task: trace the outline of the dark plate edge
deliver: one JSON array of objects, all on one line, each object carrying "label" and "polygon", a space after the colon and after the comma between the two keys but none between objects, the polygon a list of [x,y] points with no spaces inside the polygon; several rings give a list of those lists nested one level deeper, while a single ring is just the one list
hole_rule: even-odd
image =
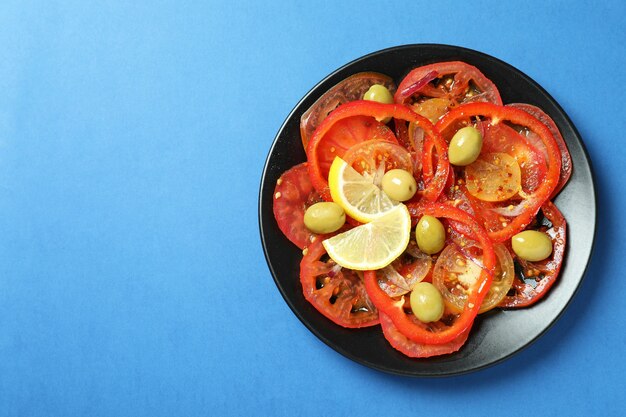
[{"label": "dark plate edge", "polygon": [[[598,199],[595,172],[589,154],[580,134],[568,115],[561,106],[544,88],[525,73],[517,68],[500,59],[485,53],[465,47],[447,44],[425,43],[418,44],[404,44],[381,49],[356,58],[336,69],[314,85],[294,106],[282,123],[275,136],[264,163],[259,186],[259,200],[257,218],[261,242],[265,259],[275,284],[286,303],[302,324],[327,346],[356,363],[386,374],[414,378],[443,378],[453,376],[460,376],[484,370],[503,362],[534,344],[540,338],[551,329],[562,316],[578,293],[583,282],[586,277],[590,262],[593,256],[596,243],[598,214]],[[518,349],[505,356],[487,364],[469,369],[455,372],[422,373],[402,372],[388,369],[377,364],[356,357],[341,347],[333,344],[313,327],[306,322],[292,303],[286,297],[282,290],[270,261],[268,255],[262,219],[262,192],[265,187],[265,179],[269,167],[270,159],[281,133],[302,102],[307,100],[313,91],[343,70],[359,61],[370,58],[375,55],[393,51],[395,52],[416,47],[435,47],[479,55],[488,60],[496,62],[501,65],[514,68],[525,80],[536,87],[559,111],[574,134],[583,151],[583,155],[589,168],[594,200],[593,238],[590,251],[585,263],[585,267],[579,280],[571,296],[563,307],[553,319],[536,337]]]}]

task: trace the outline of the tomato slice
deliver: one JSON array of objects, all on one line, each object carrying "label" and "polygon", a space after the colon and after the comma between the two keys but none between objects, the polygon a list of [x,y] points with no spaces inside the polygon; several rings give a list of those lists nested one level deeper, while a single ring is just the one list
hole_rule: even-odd
[{"label": "tomato slice", "polygon": [[472,209],[483,222],[488,231],[492,232],[500,230],[509,222],[511,217],[517,216],[524,211],[528,203],[522,196],[529,194],[536,190],[546,177],[547,165],[545,156],[527,138],[511,127],[502,122],[495,124],[488,122],[480,122],[484,138],[483,147],[479,159],[474,163],[466,167],[464,171],[464,183],[461,187],[462,192],[467,193]]},{"label": "tomato slice", "polygon": [[406,279],[410,287],[419,282],[427,280],[432,269],[433,260],[432,256],[421,251],[414,239],[411,239],[404,253],[392,263],[393,267]]},{"label": "tomato slice", "polygon": [[[477,68],[464,62],[455,61],[430,64],[413,69],[400,83],[393,100],[399,103],[411,105],[414,111],[428,118],[434,123],[450,109],[461,104],[471,102],[487,102],[502,105],[502,101],[497,87]],[[419,85],[424,79],[431,79],[424,85]],[[420,89],[410,87],[418,84]]]},{"label": "tomato slice", "polygon": [[[554,137],[561,152],[561,171],[559,181],[551,196],[551,198],[555,197],[562,189],[568,181],[572,172],[572,162],[570,154],[566,144],[556,124],[549,115],[548,115],[541,109],[533,105],[522,103],[515,103],[506,105],[523,110],[535,117],[548,127],[548,128]],[[540,146],[540,140],[538,144]]]},{"label": "tomato slice", "polygon": [[482,201],[496,202],[505,201],[517,195],[521,188],[521,170],[519,165],[515,159],[506,153],[482,153],[477,160],[465,168],[465,182],[468,192],[473,196]]},{"label": "tomato slice", "polygon": [[432,263],[432,257],[420,251],[415,241],[411,241],[408,246],[406,251],[390,265],[378,271],[377,275],[379,286],[391,297],[397,297],[409,293],[414,285],[427,277],[431,269]]},{"label": "tomato slice", "polygon": [[382,269],[378,270],[377,275],[379,282],[379,286],[391,297],[395,297],[403,295],[411,291],[411,283],[390,264]]},{"label": "tomato slice", "polygon": [[[438,288],[448,305],[455,311],[461,311],[468,297],[468,290],[480,276],[481,268],[481,260],[479,254],[474,255],[470,252],[475,248],[464,247],[462,252],[461,247],[451,243],[442,251],[437,260],[433,273],[433,284]],[[489,290],[482,303],[479,313],[483,313],[492,309],[497,306],[507,294],[513,282],[515,275],[513,260],[507,248],[501,244],[496,244],[494,248],[497,258],[493,281]]]},{"label": "tomato slice", "polygon": [[424,358],[452,353],[457,351],[463,346],[467,339],[471,328],[467,329],[451,341],[444,344],[426,344],[413,342],[396,327],[390,317],[380,311],[380,323],[385,337],[392,347],[409,357],[414,358]]},{"label": "tomato slice", "polygon": [[413,164],[410,153],[402,146],[392,142],[376,140],[371,140],[355,144],[344,153],[342,159],[358,172],[362,174],[366,173],[373,176],[378,171],[385,172],[392,169],[403,169],[413,174]]},{"label": "tomato slice", "polygon": [[400,332],[413,342],[427,344],[444,344],[452,341],[472,326],[473,322],[490,287],[493,277],[491,272],[495,266],[496,260],[493,245],[486,232],[473,217],[461,210],[447,204],[435,203],[407,204],[412,217],[416,218],[427,214],[435,217],[453,220],[464,224],[472,234],[472,238],[476,239],[483,251],[483,267],[479,277],[469,289],[467,301],[458,315],[445,316],[438,322],[425,324],[414,320],[404,309],[404,299],[395,299],[387,295],[378,284],[376,271],[366,271],[364,278],[366,290],[375,306],[382,312],[388,315]]},{"label": "tomato slice", "polygon": [[326,92],[301,116],[300,127],[301,137],[304,149],[306,149],[310,138],[315,130],[319,125],[335,108],[344,103],[356,100],[361,100],[364,94],[372,85],[377,84],[383,85],[389,89],[393,94],[395,91],[395,83],[391,78],[383,74],[372,72],[363,72],[352,75],[340,82]]},{"label": "tomato slice", "polygon": [[301,249],[309,245],[316,235],[308,230],[304,224],[304,213],[309,206],[318,202],[323,201],[321,197],[314,188],[311,183],[308,173],[307,163],[303,163],[293,167],[281,175],[277,182],[274,193],[273,206],[273,212],[279,228],[289,240]]},{"label": "tomato slice", "polygon": [[511,308],[516,308],[529,306],[540,300],[556,282],[563,262],[566,243],[566,222],[562,214],[552,202],[548,201],[540,208],[546,218],[550,223],[550,227],[543,226],[538,229],[544,231],[551,237],[553,245],[553,252],[549,258],[540,262],[530,262],[522,260],[511,251],[518,265],[518,270],[509,295],[500,303],[500,307]]},{"label": "tomato slice", "polygon": [[305,299],[311,303],[320,313],[340,326],[348,328],[356,328],[372,326],[379,323],[378,312],[370,300],[366,292],[361,278],[356,271],[343,268],[331,260],[324,260],[326,253],[322,244],[322,239],[315,239],[305,250],[305,254],[300,265],[300,279]]},{"label": "tomato slice", "polygon": [[526,136],[523,136],[510,126],[503,122],[493,123],[483,123],[484,136],[483,147],[481,154],[492,153],[506,154],[515,159],[520,170],[521,180],[521,185],[524,192],[529,193],[534,191],[543,181],[545,177],[547,169],[547,157],[536,148],[536,142],[543,146],[540,137],[535,142],[531,143]]},{"label": "tomato slice", "polygon": [[[530,224],[543,203],[547,201],[557,185],[560,176],[561,164],[561,155],[557,144],[549,129],[540,121],[526,112],[512,107],[499,106],[489,103],[470,103],[456,107],[442,117],[436,126],[442,133],[445,138],[451,138],[458,128],[462,124],[473,118],[482,118],[482,123],[487,125],[486,132],[494,131],[507,132],[513,130],[510,126],[501,124],[506,122],[512,125],[519,126],[537,135],[546,150],[547,159],[534,152],[532,145],[527,143],[525,149],[532,154],[528,163],[537,167],[537,177],[524,176],[524,168],[521,162],[522,174],[522,186],[524,193],[520,195],[521,201],[511,201],[495,208],[488,207],[492,214],[482,208],[478,210],[475,206],[477,216],[481,217],[491,239],[497,242],[504,242]],[[503,150],[508,146],[505,140],[489,141],[485,140],[482,153]],[[544,159],[546,168],[545,174],[540,172],[543,165]],[[516,159],[521,156],[514,152]],[[499,139],[505,137],[498,134]],[[516,133],[517,137],[524,138]],[[492,146],[488,143],[497,144]]]},{"label": "tomato slice", "polygon": [[[309,163],[309,174],[313,185],[320,193],[324,199],[330,199],[327,180],[328,167],[327,163],[328,158],[319,154],[326,155],[330,147],[328,142],[336,142],[335,131],[337,125],[341,127],[345,120],[357,116],[365,116],[372,117],[377,120],[382,120],[389,117],[408,122],[416,122],[424,131],[426,136],[434,141],[438,156],[437,168],[433,179],[421,193],[424,198],[430,201],[435,201],[441,193],[445,185],[450,170],[447,154],[447,145],[435,127],[425,118],[415,113],[405,106],[396,104],[386,104],[370,101],[361,100],[344,104],[331,113],[320,125],[313,135],[307,147],[307,155]],[[333,152],[337,152],[338,147],[334,146]],[[328,135],[332,135],[330,139],[326,139]]]},{"label": "tomato slice", "polygon": [[307,152],[309,165],[309,173],[313,167],[316,175],[311,175],[311,181],[313,185],[326,201],[331,201],[327,179],[329,171],[335,156],[343,157],[347,150],[357,144],[367,141],[388,141],[397,144],[397,139],[391,130],[385,125],[379,122],[374,118],[367,115],[356,114],[340,120],[332,125],[322,136],[314,135],[309,145],[309,150],[314,143],[313,152]]},{"label": "tomato slice", "polygon": [[442,97],[438,97],[436,98],[424,99],[421,101],[417,102],[411,106],[414,111],[419,114],[429,119],[432,123],[436,123],[442,115],[446,113],[449,108],[453,106],[453,103],[450,99]]}]

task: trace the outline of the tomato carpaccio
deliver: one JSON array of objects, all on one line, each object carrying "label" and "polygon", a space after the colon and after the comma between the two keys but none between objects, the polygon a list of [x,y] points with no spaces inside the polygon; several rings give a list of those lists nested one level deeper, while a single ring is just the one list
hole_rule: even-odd
[{"label": "tomato carpaccio", "polygon": [[[302,115],[300,129],[307,160],[285,172],[275,186],[273,211],[278,226],[288,240],[303,250],[299,279],[305,299],[325,317],[339,326],[353,328],[381,325],[381,331],[392,347],[408,357],[417,359],[457,352],[471,335],[472,324],[480,314],[491,309],[528,307],[545,297],[558,278],[566,250],[566,220],[552,200],[563,188],[571,176],[572,162],[567,146],[556,124],[545,111],[531,104],[519,103],[503,104],[498,88],[481,70],[465,62],[454,61],[436,63],[414,68],[402,79],[394,80],[386,75],[373,72],[358,73],[330,88]],[[423,216],[435,217],[443,224],[444,236],[411,233],[411,239],[403,254],[380,270],[355,271],[342,267],[327,255],[323,243],[327,238],[355,227],[367,227],[349,217],[341,229],[329,235],[316,235],[307,228],[304,214],[320,201],[333,202],[327,178],[335,157],[341,157],[363,180],[386,190],[380,179],[390,170],[401,170],[416,180],[417,192],[405,202],[414,227]],[[543,260],[528,259],[525,251],[515,252],[510,240],[518,234],[528,230],[548,236],[551,247],[550,255]],[[419,239],[443,239],[445,249],[433,254],[422,252]],[[469,149],[468,140],[458,131],[470,129],[480,138],[478,148]],[[441,314],[432,321],[426,321],[420,308],[441,308]],[[389,91],[379,103],[374,92],[363,96],[374,85],[382,86]],[[416,288],[431,285],[439,296],[429,299]],[[468,161],[452,158],[452,147],[455,151],[473,155]],[[356,206],[368,197],[353,193]]]}]

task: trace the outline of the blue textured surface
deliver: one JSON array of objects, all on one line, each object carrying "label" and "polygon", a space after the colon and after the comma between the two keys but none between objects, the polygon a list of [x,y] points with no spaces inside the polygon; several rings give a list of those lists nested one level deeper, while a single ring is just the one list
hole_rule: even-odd
[{"label": "blue textured surface", "polygon": [[[3,1],[0,5],[0,334],[0,416],[139,415],[387,415],[393,412],[421,415],[569,415],[619,415],[625,391],[626,291],[620,238],[626,234],[620,211],[626,200],[621,188],[625,159],[623,87],[626,83],[625,2],[542,1],[466,3],[374,2],[78,1],[30,1]],[[445,43],[477,49],[508,62],[536,80],[562,105],[581,133],[595,167],[599,200],[599,225],[596,250],[583,287],[559,322],[538,342],[506,362],[474,374],[438,380],[414,380],[382,374],[349,361],[316,339],[286,307],[267,269],[258,236],[257,211],[258,188],[264,161],[276,132],[293,106],[315,83],[340,66],[369,52],[407,43]]]}]

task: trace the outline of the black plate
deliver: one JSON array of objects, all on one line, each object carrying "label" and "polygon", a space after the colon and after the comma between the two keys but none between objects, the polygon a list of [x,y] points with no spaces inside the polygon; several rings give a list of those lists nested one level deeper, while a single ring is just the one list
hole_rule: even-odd
[{"label": "black plate", "polygon": [[[526,347],[540,336],[557,320],[573,297],[581,282],[592,251],[596,225],[596,195],[590,161],[577,130],[563,110],[545,90],[522,72],[500,60],[477,51],[446,45],[423,44],[396,47],[376,52],[358,59],[337,70],[320,82],[297,104],[280,129],[270,150],[262,176],[259,200],[259,215],[261,239],[268,264],[277,286],[286,301],[298,318],[320,339],[338,352],[359,363],[380,370],[396,374],[415,376],[443,376],[465,373],[483,368],[501,361]],[[390,75],[398,82],[414,67],[440,61],[462,60],[479,68],[498,87],[504,103],[521,102],[537,105],[550,115],[559,127],[571,153],[574,169],[569,183],[555,201],[568,222],[568,246],[560,280],[551,290],[546,299],[527,309],[506,311],[492,311],[478,318],[467,342],[460,351],[450,355],[426,359],[411,359],[393,349],[385,340],[379,327],[356,330],[344,329],[332,323],[316,311],[303,297],[298,277],[301,252],[280,233],[272,213],[272,196],[276,181],[285,170],[305,160],[305,154],[300,141],[299,122],[301,116],[321,94],[340,81],[356,72],[375,71]]]}]

